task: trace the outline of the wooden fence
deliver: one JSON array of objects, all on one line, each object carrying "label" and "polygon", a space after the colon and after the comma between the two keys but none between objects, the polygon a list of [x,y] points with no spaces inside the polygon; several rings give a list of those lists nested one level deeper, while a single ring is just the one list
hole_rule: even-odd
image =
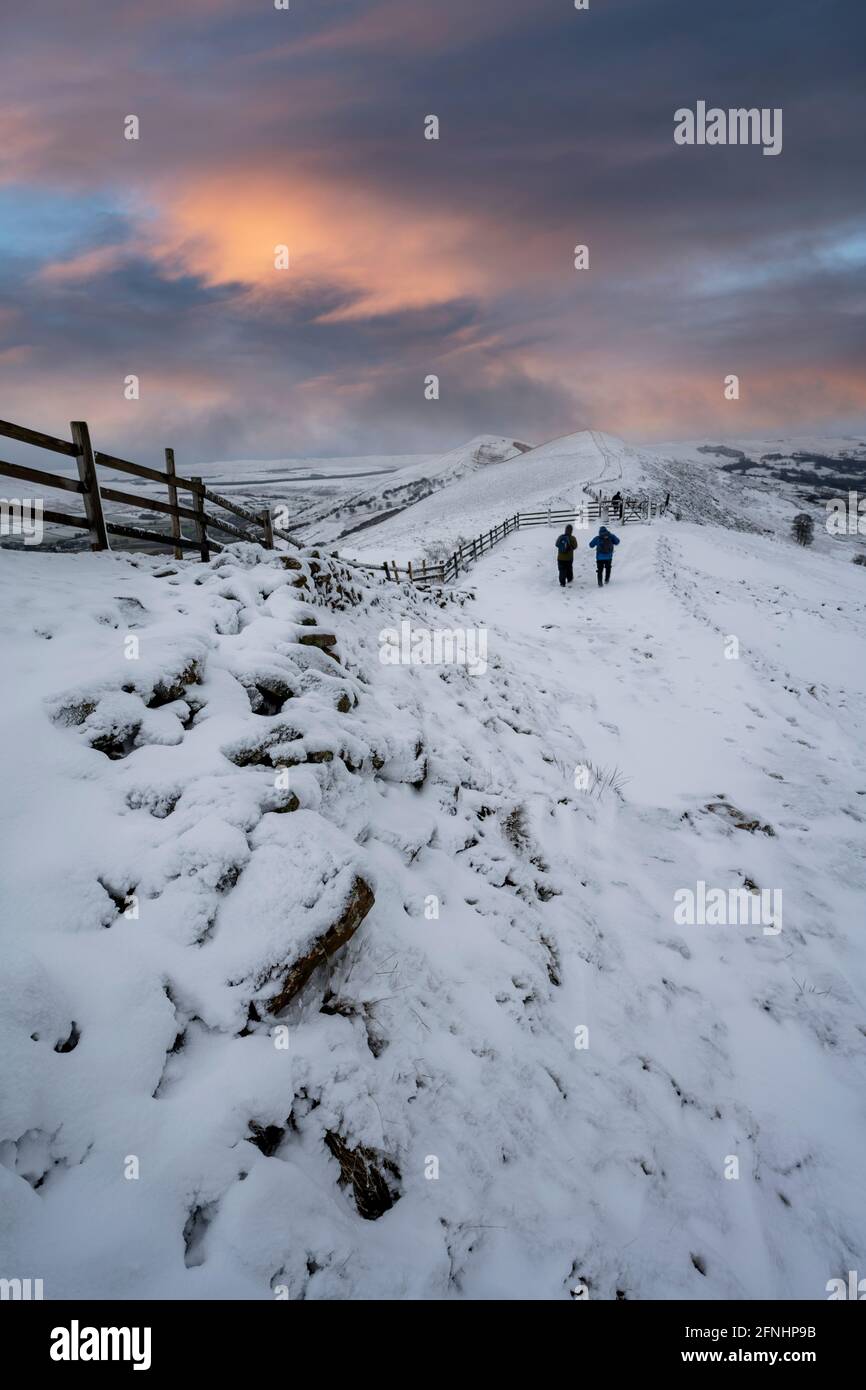
[{"label": "wooden fence", "polygon": [[[182,477],[176,473],[173,449],[165,449],[166,469],[158,470],[93,449],[86,421],[71,422],[71,440],[65,440],[0,420],[0,435],[76,460],[78,477],[69,477],[0,460],[0,474],[81,497],[82,513],[42,508],[43,521],[88,532],[92,550],[110,549],[111,535],[171,546],[177,559],[186,551],[198,551],[203,562],[224,546],[210,534],[215,530],[235,538],[274,547],[274,535],[289,540],[293,539],[273,523],[269,510],[259,513],[234,503],[204,485],[201,477]],[[148,510],[169,518],[170,532],[159,532],[109,519],[102,504],[106,502]],[[166,486],[167,501],[106,486],[100,479],[100,470],[119,472]],[[245,528],[206,508],[205,503],[246,523]],[[189,505],[178,503],[178,493],[189,493]],[[182,520],[187,522],[194,538],[183,535]]]},{"label": "wooden fence", "polygon": [[667,499],[664,503],[648,499],[624,499],[621,503],[601,497],[586,501],[576,510],[552,510],[518,513],[472,540],[465,543],[442,561],[415,563],[411,561],[401,567],[394,561],[385,561],[381,566],[351,561],[361,568],[384,573],[392,581],[418,584],[451,582],[490,549],[516,530],[534,526],[563,526],[569,522],[578,527],[594,520],[609,520],[618,524],[649,521],[664,514],[667,508]]}]

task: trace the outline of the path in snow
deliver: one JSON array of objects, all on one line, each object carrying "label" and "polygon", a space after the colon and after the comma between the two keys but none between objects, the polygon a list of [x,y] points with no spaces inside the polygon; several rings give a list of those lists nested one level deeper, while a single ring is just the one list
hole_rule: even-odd
[{"label": "path in snow", "polygon": [[597,588],[594,553],[587,547],[592,532],[580,532],[573,587],[558,589],[552,531],[523,532],[498,548],[473,571],[479,613],[510,642],[521,642],[528,660],[560,691],[563,719],[593,751],[594,760],[603,765],[619,765],[630,779],[628,795],[654,805],[667,802],[670,796],[707,789],[725,772],[730,782],[731,747],[747,734],[747,704],[757,698],[753,677],[742,663],[726,661],[720,635],[698,623],[674,596],[658,570],[659,548],[668,545],[668,529],[622,527],[609,587]]},{"label": "path in snow", "polygon": [[[678,1169],[668,1196],[687,1218],[688,1241],[751,1296],[820,1297],[833,1268],[847,1269],[862,1241],[863,1209],[857,1194],[866,1116],[862,1100],[866,972],[858,903],[866,886],[863,840],[866,759],[852,734],[866,711],[866,645],[862,625],[862,586],[853,567],[760,537],[664,522],[622,529],[610,587],[598,591],[588,531],[581,534],[572,590],[558,588],[552,532],[519,533],[496,549],[473,570],[476,620],[489,624],[490,655],[534,673],[539,691],[555,694],[561,718],[546,733],[574,735],[575,766],[585,759],[628,778],[622,797],[606,796],[599,819],[563,839],[550,832],[541,845],[554,870],[567,877],[576,938],[589,911],[601,950],[614,951],[615,975],[593,975],[574,991],[575,1021],[587,1021],[612,1094],[621,1085],[620,1109],[607,1108],[598,1134],[583,1126],[581,1163],[607,1163],[620,1124],[634,1112],[637,1129],[622,1151],[651,1147],[661,1170]],[[673,894],[700,881],[727,890],[751,884],[782,892],[784,926],[778,937],[745,925],[674,925]],[[643,1297],[656,1278],[671,1297],[674,1257],[660,1257],[664,1221],[653,1197],[633,1194],[616,1259],[641,1258]],[[710,808],[722,798],[774,832],[736,828]],[[571,772],[551,765],[550,802],[558,802]],[[721,1170],[730,1155],[742,1162],[742,1182],[725,1182]],[[724,656],[731,636],[741,643],[737,660]],[[712,1233],[699,1214],[713,1212]]]}]

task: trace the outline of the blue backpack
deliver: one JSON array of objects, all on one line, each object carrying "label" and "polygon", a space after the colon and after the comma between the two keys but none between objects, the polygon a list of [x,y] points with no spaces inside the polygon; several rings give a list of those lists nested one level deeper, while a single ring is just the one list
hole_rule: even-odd
[{"label": "blue backpack", "polygon": [[561,556],[566,556],[570,554],[573,548],[572,543],[573,538],[564,533],[556,540],[556,546],[557,550]]}]

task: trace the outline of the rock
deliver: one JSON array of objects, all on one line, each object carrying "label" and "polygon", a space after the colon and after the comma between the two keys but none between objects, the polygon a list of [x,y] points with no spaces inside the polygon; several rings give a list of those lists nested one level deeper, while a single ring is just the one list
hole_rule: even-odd
[{"label": "rock", "polygon": [[84,699],[60,707],[54,716],[54,722],[71,727],[81,725],[97,707],[95,700]]},{"label": "rock", "polygon": [[708,803],[705,809],[710,813],[720,816],[730,821],[734,828],[753,833],[759,831],[768,836],[775,836],[775,829],[770,824],[762,824],[758,818],[751,818],[730,803],[724,800],[720,800]]},{"label": "rock", "polygon": [[57,1042],[54,1047],[55,1053],[68,1053],[74,1050],[80,1040],[81,1033],[74,1019],[71,1023],[70,1032],[66,1038]]},{"label": "rock", "polygon": [[294,692],[287,682],[277,677],[270,676],[244,682],[253,712],[265,716],[271,716],[281,712],[286,701],[294,697]]},{"label": "rock", "polygon": [[203,677],[203,668],[201,662],[193,658],[179,673],[161,679],[155,684],[151,698],[147,702],[149,708],[157,708],[183,698],[189,685],[202,683]]},{"label": "rock", "polygon": [[393,1160],[370,1149],[360,1145],[352,1150],[342,1136],[333,1131],[326,1131],[325,1143],[340,1165],[342,1186],[351,1183],[356,1206],[360,1216],[368,1220],[376,1220],[392,1207],[400,1195],[397,1185],[400,1179],[400,1172]]},{"label": "rock", "polygon": [[251,1119],[248,1123],[250,1134],[244,1137],[253,1144],[267,1157],[273,1156],[285,1135],[288,1125],[288,1121],[285,1126],[272,1125],[262,1126]]},{"label": "rock", "polygon": [[300,634],[298,640],[300,644],[314,646],[326,651],[330,648],[336,645],[337,639],[334,634],[321,631],[315,632],[308,632]]},{"label": "rock", "polygon": [[375,901],[372,889],[364,879],[356,875],[348,894],[342,912],[335,922],[317,939],[305,955],[291,965],[284,976],[279,992],[267,1001],[268,1012],[273,1015],[279,1013],[295,996],[311,976],[318,966],[349,941],[373,906]]},{"label": "rock", "polygon": [[95,750],[105,754],[110,760],[121,760],[130,754],[135,746],[135,741],[141,729],[141,720],[133,720],[127,721],[119,721],[106,731],[100,733],[90,741],[90,746]]}]

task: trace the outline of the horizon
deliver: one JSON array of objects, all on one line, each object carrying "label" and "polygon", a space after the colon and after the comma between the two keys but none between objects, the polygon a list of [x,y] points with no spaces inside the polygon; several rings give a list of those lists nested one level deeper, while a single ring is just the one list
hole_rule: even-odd
[{"label": "horizon", "polygon": [[[225,467],[236,463],[248,465],[299,464],[322,462],[427,459],[435,460],[478,441],[500,440],[528,446],[521,454],[533,453],[560,439],[576,438],[583,434],[601,434],[620,441],[631,448],[659,449],[669,445],[673,448],[714,443],[752,445],[775,442],[796,444],[800,441],[828,444],[851,441],[866,445],[866,425],[859,429],[837,433],[809,430],[779,433],[770,428],[763,434],[724,434],[720,432],[657,440],[632,438],[610,429],[586,426],[532,441],[512,435],[484,431],[434,449],[395,449],[389,452],[290,454],[262,456],[210,456],[197,460],[187,467]],[[9,456],[39,466],[33,454],[34,445],[8,439],[4,446]],[[76,462],[51,455],[51,470],[62,473],[76,471]],[[94,436],[98,423],[90,422]],[[107,442],[100,437],[97,443],[101,446]],[[385,472],[400,472],[400,466]]]}]

